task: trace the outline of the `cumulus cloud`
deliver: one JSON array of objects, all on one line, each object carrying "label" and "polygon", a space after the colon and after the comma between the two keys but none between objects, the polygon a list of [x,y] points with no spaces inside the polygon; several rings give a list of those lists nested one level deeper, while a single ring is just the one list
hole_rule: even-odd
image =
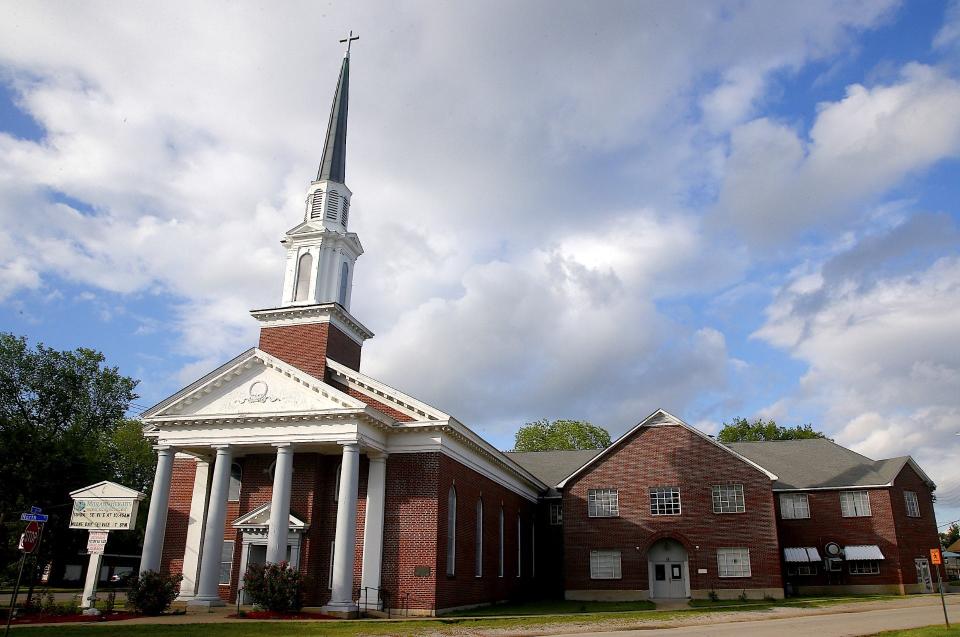
[{"label": "cumulus cloud", "polygon": [[[797,394],[787,405],[819,405],[824,420],[820,423],[840,442],[875,458],[912,454],[940,485],[946,506],[960,506],[960,468],[957,461],[960,406],[960,343],[956,338],[960,317],[960,260],[955,223],[948,217],[932,216],[903,224],[882,235],[871,237],[826,261],[796,274],[767,309],[767,320],[754,336],[786,351],[809,366]],[[936,249],[938,235],[950,243],[945,255]]]},{"label": "cumulus cloud", "polygon": [[934,67],[910,63],[903,68],[897,82],[871,87],[855,84],[848,87],[846,96],[840,101],[820,104],[807,140],[791,126],[764,117],[735,128],[731,136],[731,148],[718,203],[725,219],[730,220],[745,237],[757,244],[789,237],[823,224],[832,228],[862,211],[861,203],[875,200],[911,174],[943,159],[960,155],[960,83]]}]

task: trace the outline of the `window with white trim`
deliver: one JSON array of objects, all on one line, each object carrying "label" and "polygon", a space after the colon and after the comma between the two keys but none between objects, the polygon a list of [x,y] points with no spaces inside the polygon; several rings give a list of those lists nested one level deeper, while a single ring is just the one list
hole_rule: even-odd
[{"label": "window with white trim", "polygon": [[718,572],[719,577],[740,578],[751,577],[751,571],[749,549],[737,547],[738,548],[717,548]]},{"label": "window with white trim", "polygon": [[563,509],[561,503],[551,503],[549,511],[550,519],[550,525],[562,525],[563,519]]},{"label": "window with white trim", "polygon": [[782,519],[803,519],[810,518],[810,510],[809,506],[808,495],[804,493],[785,493],[780,495],[780,510]]},{"label": "window with white trim", "polygon": [[788,576],[812,576],[817,574],[817,566],[813,563],[790,563],[788,566]]},{"label": "window with white trim", "polygon": [[651,487],[649,491],[651,515],[657,516],[666,515],[681,515],[681,508],[680,491],[678,487]]},{"label": "window with white trim", "polygon": [[531,557],[531,577],[536,578],[536,534],[535,521],[532,521],[530,529],[531,531],[531,545],[530,549]]},{"label": "window with white trim", "polygon": [[447,545],[446,573],[449,577],[455,575],[456,546],[457,498],[455,487],[451,486],[448,492]]},{"label": "window with white trim", "polygon": [[516,536],[517,544],[517,564],[516,577],[521,577],[522,573],[522,528],[520,515],[518,512],[517,519],[517,538]]},{"label": "window with white trim", "polygon": [[590,575],[591,579],[622,579],[621,564],[621,552],[608,550],[591,550],[590,555]]},{"label": "window with white trim", "polygon": [[588,517],[619,517],[618,500],[618,489],[590,489],[588,492]]},{"label": "window with white trim", "polygon": [[228,502],[239,502],[242,485],[242,468],[239,463],[232,463],[228,492]]},{"label": "window with white trim", "polygon": [[499,536],[498,559],[498,577],[504,577],[504,541],[505,537],[504,528],[504,510],[502,504],[499,511],[499,528],[498,532]]},{"label": "window with white trim", "polygon": [[871,511],[868,491],[863,490],[861,491],[841,491],[840,496],[841,512],[843,517],[868,517],[872,515]]},{"label": "window with white trim", "polygon": [[880,572],[879,561],[875,560],[857,560],[848,562],[849,569],[849,573],[855,575],[878,575]]},{"label": "window with white trim", "polygon": [[328,576],[328,590],[332,590],[333,574],[334,561],[335,551],[335,541],[331,541],[330,548],[330,554]]},{"label": "window with white trim", "polygon": [[742,484],[725,484],[723,485],[713,485],[712,489],[713,513],[740,513],[745,512],[745,504]]},{"label": "window with white trim", "polygon": [[906,507],[906,514],[910,517],[920,517],[920,513],[917,495],[915,492],[909,491],[904,491],[904,495]]},{"label": "window with white trim", "polygon": [[476,510],[475,549],[475,577],[482,577],[483,573],[483,503],[482,498],[477,500]]},{"label": "window with white trim", "polygon": [[231,582],[232,568],[234,555],[235,541],[224,541],[222,545],[219,580],[219,585],[229,585]]},{"label": "window with white trim", "polygon": [[302,301],[308,299],[310,291],[313,256],[308,252],[304,252],[299,258],[298,262],[294,301]]}]

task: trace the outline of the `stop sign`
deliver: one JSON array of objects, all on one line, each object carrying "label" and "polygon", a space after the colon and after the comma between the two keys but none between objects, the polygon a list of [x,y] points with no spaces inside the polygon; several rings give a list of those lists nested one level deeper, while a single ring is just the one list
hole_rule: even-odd
[{"label": "stop sign", "polygon": [[21,538],[19,549],[25,553],[32,553],[35,549],[38,543],[41,529],[42,528],[40,523],[34,521],[29,522]]}]

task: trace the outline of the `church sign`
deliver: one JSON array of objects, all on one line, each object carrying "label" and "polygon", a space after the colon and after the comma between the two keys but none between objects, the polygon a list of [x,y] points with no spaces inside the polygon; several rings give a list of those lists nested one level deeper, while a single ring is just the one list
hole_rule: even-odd
[{"label": "church sign", "polygon": [[119,499],[77,498],[74,502],[70,523],[70,528],[76,529],[99,530],[128,530],[133,529],[136,523],[139,501],[135,499]]}]

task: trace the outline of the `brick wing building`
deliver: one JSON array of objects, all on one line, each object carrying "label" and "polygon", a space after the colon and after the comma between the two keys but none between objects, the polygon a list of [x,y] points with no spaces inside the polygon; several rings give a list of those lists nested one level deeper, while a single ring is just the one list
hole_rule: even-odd
[{"label": "brick wing building", "polygon": [[[179,600],[198,607],[243,601],[242,578],[250,564],[288,562],[307,576],[306,604],[343,616],[385,607],[428,614],[526,596],[564,595],[574,599],[684,598],[690,596],[783,596],[784,580],[806,591],[840,585],[917,590],[910,573],[922,574],[919,548],[936,536],[931,503],[932,483],[908,457],[875,463],[833,445],[722,445],[663,411],[656,412],[604,451],[508,454],[498,451],[455,418],[360,372],[362,343],[374,335],[350,313],[354,267],[363,250],[357,234],[349,231],[350,192],[345,183],[346,136],[350,51],[342,62],[318,175],[308,186],[303,219],[282,240],[287,255],[280,306],[252,311],[261,328],[258,344],[143,413],[146,435],[154,440],[159,457],[139,570],[161,570],[183,574]],[[816,571],[824,541],[836,543],[847,570],[838,575]],[[784,519],[784,506],[789,500],[793,518]]]}]

